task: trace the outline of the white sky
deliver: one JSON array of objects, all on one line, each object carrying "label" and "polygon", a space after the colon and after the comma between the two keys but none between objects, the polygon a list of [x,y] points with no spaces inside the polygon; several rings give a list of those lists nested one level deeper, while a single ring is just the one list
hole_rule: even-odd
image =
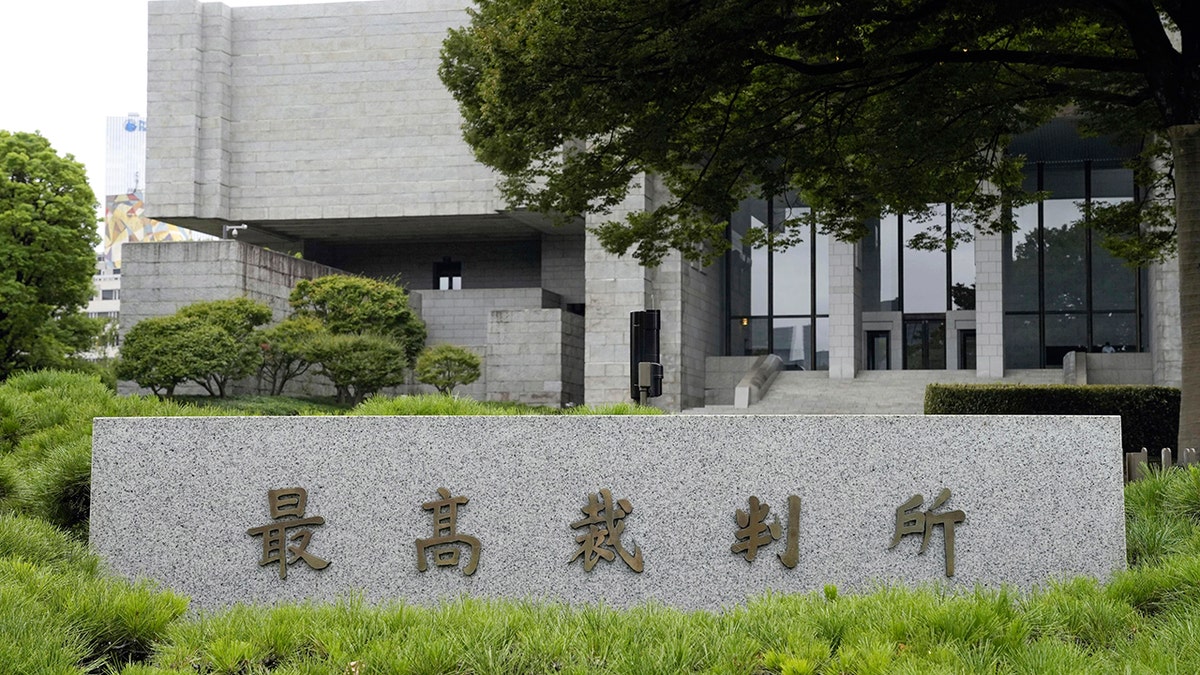
[{"label": "white sky", "polygon": [[[105,178],[105,118],[136,112],[146,116],[147,0],[0,0],[0,64],[0,128],[9,131],[41,131],[59,154],[72,154],[85,165],[90,183],[98,199],[103,201]],[[231,6],[307,4],[329,0],[229,0],[224,3]]]}]

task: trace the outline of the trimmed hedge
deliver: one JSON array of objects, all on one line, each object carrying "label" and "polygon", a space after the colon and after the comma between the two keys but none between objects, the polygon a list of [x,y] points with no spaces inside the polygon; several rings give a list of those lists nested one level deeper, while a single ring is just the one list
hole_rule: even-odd
[{"label": "trimmed hedge", "polygon": [[1125,453],[1140,451],[1144,447],[1152,451],[1167,447],[1174,448],[1177,442],[1180,390],[1176,388],[1151,386],[1113,385],[1074,386],[1070,385],[965,385],[931,384],[926,388],[924,412],[929,415],[1119,415],[1122,420],[1122,445]]}]

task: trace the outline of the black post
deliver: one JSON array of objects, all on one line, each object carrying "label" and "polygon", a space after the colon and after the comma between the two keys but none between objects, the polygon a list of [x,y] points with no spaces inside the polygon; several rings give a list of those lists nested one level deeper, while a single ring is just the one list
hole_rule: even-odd
[{"label": "black post", "polygon": [[[663,371],[660,360],[660,334],[661,322],[660,309],[630,312],[630,390],[632,399],[643,404],[646,398],[662,396]],[[652,363],[649,381],[641,381],[639,374],[641,363]]]}]

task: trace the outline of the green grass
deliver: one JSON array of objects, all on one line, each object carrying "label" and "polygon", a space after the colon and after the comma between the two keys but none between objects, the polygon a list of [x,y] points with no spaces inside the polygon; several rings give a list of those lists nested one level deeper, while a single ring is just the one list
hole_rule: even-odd
[{"label": "green grass", "polygon": [[194,406],[202,410],[217,410],[224,414],[275,416],[320,415],[344,415],[351,406],[337,404],[332,398],[316,399],[309,399],[279,396],[234,396],[223,398],[217,398],[206,396],[176,396],[175,401]]},{"label": "green grass", "polygon": [[[148,399],[113,396],[98,380],[79,375],[40,373],[13,377],[0,388],[0,673],[62,673],[300,675],[551,673],[710,673],[801,675],[943,673],[1200,673],[1200,522],[1200,468],[1160,470],[1125,488],[1129,569],[1102,583],[1088,579],[1065,580],[1025,593],[1002,589],[953,593],[935,588],[881,588],[871,593],[844,595],[832,587],[808,595],[767,595],[723,612],[686,612],[651,604],[624,611],[600,606],[570,607],[554,603],[464,599],[429,608],[398,604],[371,606],[354,597],[336,603],[233,608],[199,616],[184,615],[187,600],[166,591],[112,577],[78,539],[87,526],[80,522],[92,415],[213,415],[211,410]],[[351,414],[543,414],[550,411],[432,396],[370,399]],[[568,413],[619,414],[652,412],[623,405]]]}]

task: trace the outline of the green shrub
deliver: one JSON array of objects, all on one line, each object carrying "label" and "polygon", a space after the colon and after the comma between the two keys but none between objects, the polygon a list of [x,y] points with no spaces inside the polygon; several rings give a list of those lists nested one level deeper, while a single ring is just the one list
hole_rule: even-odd
[{"label": "green shrub", "polygon": [[317,318],[330,333],[344,335],[357,335],[372,334],[391,338],[403,344],[404,364],[412,364],[423,348],[426,336],[425,324],[409,305],[407,291],[395,282],[347,275],[331,275],[311,280],[302,280],[297,283],[289,298],[295,316]]},{"label": "green shrub", "polygon": [[323,333],[324,329],[320,321],[312,316],[294,316],[272,327],[257,331],[252,339],[261,352],[261,364],[259,370],[260,385],[265,384],[269,393],[273,395],[281,395],[288,381],[307,371],[312,364],[306,357],[306,349],[309,342]]},{"label": "green shrub", "polygon": [[961,385],[931,384],[926,389],[924,412],[929,415],[1118,415],[1122,421],[1122,445],[1125,452],[1138,452],[1144,447],[1154,451],[1164,447],[1174,447],[1177,441],[1180,391],[1170,387],[1093,385],[1085,386],[1052,385],[1036,386],[1012,385]]},{"label": "green shrub", "polygon": [[405,380],[407,365],[404,344],[392,338],[374,335],[325,334],[310,341],[306,349],[306,357],[318,366],[318,372],[332,382],[336,390],[338,403],[356,404],[383,388],[402,384]]},{"label": "green shrub", "polygon": [[237,354],[238,345],[232,336],[221,328],[194,317],[176,315],[148,318],[133,326],[126,335],[116,370],[118,377],[123,380],[131,380],[162,397],[171,397],[178,385],[188,381],[207,382],[210,374],[220,370],[231,354]]},{"label": "green shrub", "polygon": [[262,353],[257,343],[252,338],[256,328],[270,321],[272,317],[271,309],[263,303],[244,297],[193,303],[182,308],[177,312],[178,316],[197,319],[206,325],[218,328],[229,337],[227,350],[209,362],[200,377],[192,378],[212,396],[225,397],[230,382],[249,376],[257,370],[262,360]]},{"label": "green shrub", "polygon": [[440,394],[451,395],[456,386],[470,384],[476,381],[480,376],[481,360],[479,356],[467,349],[449,344],[439,344],[425,349],[417,359],[415,370],[418,381],[433,386]]},{"label": "green shrub", "polygon": [[452,397],[432,394],[405,396],[376,396],[358,405],[347,414],[354,415],[403,416],[414,415],[499,415],[532,414],[529,407],[480,402],[472,399]]},{"label": "green shrub", "polygon": [[580,406],[563,409],[533,406],[509,401],[490,401],[482,402],[467,398],[438,395],[412,395],[408,396],[376,396],[358,405],[347,414],[354,415],[555,415],[559,414],[594,415],[663,414],[660,409],[629,403],[621,403],[593,406]]},{"label": "green shrub", "polygon": [[663,414],[663,410],[650,406],[644,406],[630,402],[619,402],[606,404],[577,406],[563,409],[563,414],[586,415],[656,415]]},{"label": "green shrub", "polygon": [[62,620],[68,628],[60,630],[59,640],[68,639],[74,644],[82,644],[86,651],[79,663],[97,669],[143,660],[149,655],[153,644],[164,636],[167,627],[182,615],[188,600],[145,583],[133,584],[118,578],[88,574],[70,569],[62,570],[36,566],[17,559],[0,559],[0,588],[4,594],[13,594],[34,601],[36,605]]},{"label": "green shrub", "polygon": [[347,405],[334,403],[331,399],[313,400],[282,396],[238,396],[222,398],[198,397],[185,397],[176,397],[177,401],[193,405],[199,411],[209,414],[231,414],[253,416],[337,415],[346,413],[348,409]]},{"label": "green shrub", "polygon": [[25,562],[0,559],[0,636],[0,672],[15,674],[82,675],[85,671],[78,665],[87,658],[88,651],[84,639],[72,630],[67,618],[56,612],[24,588],[9,579],[9,568],[20,564],[32,571],[33,566]]}]

